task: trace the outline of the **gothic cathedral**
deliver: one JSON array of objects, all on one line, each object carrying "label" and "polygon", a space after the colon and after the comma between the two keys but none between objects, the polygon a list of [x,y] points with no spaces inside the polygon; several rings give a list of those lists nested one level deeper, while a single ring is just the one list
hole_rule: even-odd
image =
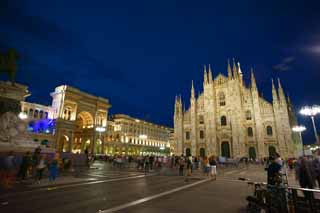
[{"label": "gothic cathedral", "polygon": [[191,90],[190,107],[186,110],[182,108],[182,102],[181,97],[176,97],[174,113],[175,154],[181,154],[197,156],[220,156],[228,158],[235,158],[248,157],[253,159],[267,157],[272,153],[277,152],[284,158],[296,156],[298,152],[298,147],[301,147],[301,142],[291,129],[296,120],[290,100],[286,98],[279,79],[278,80],[278,92],[272,80],[272,96],[273,100],[271,104],[259,95],[253,71],[251,69],[251,86],[247,87],[243,80],[243,76],[239,62],[236,66],[234,60],[232,69],[228,60],[228,77],[221,74],[214,78],[209,64],[208,70],[204,67],[204,73],[203,92],[196,98],[193,83]]}]

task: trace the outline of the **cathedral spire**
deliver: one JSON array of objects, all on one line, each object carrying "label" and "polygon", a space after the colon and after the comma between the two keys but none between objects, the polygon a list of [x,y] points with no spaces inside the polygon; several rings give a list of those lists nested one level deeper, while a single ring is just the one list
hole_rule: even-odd
[{"label": "cathedral spire", "polygon": [[278,92],[280,101],[282,104],[286,104],[286,100],[283,89],[281,85],[280,79],[278,77]]},{"label": "cathedral spire", "polygon": [[237,79],[238,77],[238,73],[237,68],[234,57],[233,60],[233,75],[234,79]]},{"label": "cathedral spire", "polygon": [[191,98],[194,99],[195,97],[195,92],[194,88],[193,79],[192,81],[191,94]]},{"label": "cathedral spire", "polygon": [[272,80],[272,94],[273,104],[277,104],[278,102],[278,98],[277,91],[276,91],[273,79]]},{"label": "cathedral spire", "polygon": [[228,79],[231,80],[233,76],[232,77],[232,72],[229,59],[228,60],[228,68],[227,66],[228,74]]},{"label": "cathedral spire", "polygon": [[213,80],[212,75],[211,66],[209,63],[208,74],[208,81],[210,85],[212,82],[212,78]]},{"label": "cathedral spire", "polygon": [[206,65],[204,65],[204,85],[208,83],[208,76],[206,68]]},{"label": "cathedral spire", "polygon": [[253,68],[251,68],[251,88],[253,89],[257,89],[255,77],[254,75]]}]

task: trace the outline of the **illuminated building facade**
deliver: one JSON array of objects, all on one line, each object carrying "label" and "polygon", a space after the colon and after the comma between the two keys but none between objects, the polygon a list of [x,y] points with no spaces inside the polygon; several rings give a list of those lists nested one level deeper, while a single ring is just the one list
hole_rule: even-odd
[{"label": "illuminated building facade", "polygon": [[297,147],[301,147],[301,142],[291,130],[295,116],[290,103],[285,95],[281,85],[280,80],[278,80],[278,91],[272,80],[272,103],[268,102],[259,94],[253,71],[251,71],[251,85],[246,87],[239,62],[237,66],[233,61],[233,67],[228,63],[227,69],[228,77],[220,74],[213,78],[212,71],[210,67],[204,70],[203,92],[196,98],[193,82],[191,89],[190,108],[186,110],[182,108],[183,104],[180,96],[176,98],[174,112],[174,128],[176,141],[175,148],[175,154],[190,154],[196,156],[208,156],[212,155],[230,158],[238,158],[242,157],[259,158],[267,157],[271,153],[278,152],[284,158],[295,156],[297,153]]},{"label": "illuminated building facade", "polygon": [[122,114],[118,114],[111,116],[108,122],[107,135],[105,146],[105,153],[110,155],[117,154],[142,155],[162,155],[169,154],[170,150],[170,131],[173,129],[171,128],[159,125]]}]

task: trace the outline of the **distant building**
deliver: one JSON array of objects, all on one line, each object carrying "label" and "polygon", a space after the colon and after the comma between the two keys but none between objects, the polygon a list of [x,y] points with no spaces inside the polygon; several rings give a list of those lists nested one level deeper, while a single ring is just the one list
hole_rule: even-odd
[{"label": "distant building", "polygon": [[159,155],[163,154],[164,155],[169,154],[170,150],[170,131],[172,131],[172,128],[155,124],[150,122],[135,118],[122,114],[118,114],[111,116],[108,122],[108,128],[106,141],[105,146],[105,153],[111,155],[118,154],[141,155]]},{"label": "distant building", "polygon": [[272,93],[273,101],[270,103],[260,96],[257,87],[253,71],[251,71],[251,84],[248,88],[243,80],[243,76],[239,62],[237,66],[233,61],[233,67],[228,63],[227,69],[228,77],[220,74],[213,78],[212,71],[210,67],[204,70],[203,92],[196,98],[193,82],[191,89],[190,108],[186,110],[182,107],[183,105],[181,97],[176,97],[174,110],[174,125],[175,137],[177,141],[175,151],[176,154],[191,154],[195,156],[207,156],[212,155],[230,158],[242,157],[259,158],[266,157],[277,151],[284,158],[296,155],[298,147],[301,147],[301,142],[297,136],[293,134],[291,128],[294,123],[295,116],[291,104],[289,105],[281,85],[280,80],[278,80],[278,92],[272,80]]}]

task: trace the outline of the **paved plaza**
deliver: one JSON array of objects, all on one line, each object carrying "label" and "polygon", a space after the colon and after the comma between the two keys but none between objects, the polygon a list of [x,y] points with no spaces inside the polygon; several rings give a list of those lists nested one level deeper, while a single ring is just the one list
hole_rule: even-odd
[{"label": "paved plaza", "polygon": [[[102,212],[106,213],[111,212],[244,212],[246,204],[245,197],[252,192],[251,188],[244,182],[238,180],[239,177],[248,178],[255,181],[266,181],[266,175],[262,166],[253,166],[237,168],[220,168],[218,177],[216,181],[212,181],[196,170],[190,178],[176,176],[174,172],[151,172],[146,174],[133,168],[113,169],[109,163],[100,162],[96,162],[91,169],[84,170],[76,177],[66,175],[58,178],[55,183],[50,183],[45,180],[40,184],[21,184],[14,190],[1,193],[0,200],[1,201],[0,212],[31,212],[35,213],[40,212],[84,212],[89,213]],[[289,182],[294,183],[293,174],[289,173]]]}]

